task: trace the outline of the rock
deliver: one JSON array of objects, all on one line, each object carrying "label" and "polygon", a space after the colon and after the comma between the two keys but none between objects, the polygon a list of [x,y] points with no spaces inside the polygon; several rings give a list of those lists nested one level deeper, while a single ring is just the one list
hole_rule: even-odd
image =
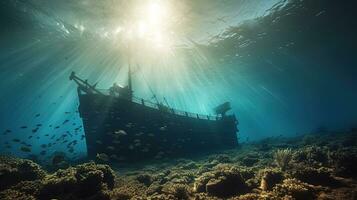
[{"label": "rock", "polygon": [[175,197],[175,199],[184,200],[186,200],[190,198],[191,191],[189,187],[185,184],[174,184],[168,183],[170,184],[165,184],[162,189],[163,192],[169,195],[171,195]]},{"label": "rock", "polygon": [[160,193],[162,190],[163,186],[160,184],[155,182],[151,184],[148,188],[146,192],[148,195],[152,195],[156,193]]},{"label": "rock", "polygon": [[289,196],[296,200],[313,200],[314,198],[313,188],[307,184],[300,181],[296,179],[285,179],[282,184],[278,184],[275,186],[273,190],[278,196],[283,197]]},{"label": "rock", "polygon": [[303,182],[314,185],[329,186],[337,186],[340,184],[331,176],[331,172],[329,170],[329,169],[322,167],[317,169],[315,168],[309,167],[303,166],[305,167],[298,168],[298,169],[291,172],[291,176]]},{"label": "rock", "polygon": [[115,176],[113,171],[106,165],[97,165],[94,163],[87,163],[85,164],[79,165],[76,167],[71,167],[67,169],[63,170],[58,170],[56,173],[46,176],[42,182],[43,186],[41,190],[39,195],[40,199],[57,198],[62,199],[85,198],[96,198],[109,199],[109,195],[107,194],[107,190],[114,188],[114,180]]},{"label": "rock", "polygon": [[223,176],[218,177],[220,178],[215,179],[211,179],[206,185],[206,189],[207,193],[215,196],[224,197],[235,195],[240,193],[244,193],[247,189],[248,188],[244,181],[240,175],[241,174],[226,174]]},{"label": "rock", "polygon": [[220,171],[219,170],[211,172],[205,173],[195,181],[194,186],[194,192],[206,192],[211,195],[219,197],[227,197],[235,195],[240,194],[246,193],[249,189],[242,175],[238,169],[230,168],[232,169],[227,169]]},{"label": "rock", "polygon": [[153,181],[151,176],[147,174],[139,174],[135,179],[140,183],[141,183],[147,186],[150,186]]},{"label": "rock", "polygon": [[22,181],[31,181],[38,180],[44,177],[46,173],[39,165],[29,160],[21,159],[17,159],[9,157],[4,156],[0,156],[0,191],[11,187]]},{"label": "rock", "polygon": [[265,169],[260,172],[262,177],[261,178],[260,188],[264,191],[268,191],[272,190],[274,186],[282,181],[284,177],[282,172],[276,169]]},{"label": "rock", "polygon": [[311,165],[318,166],[322,166],[320,165],[325,164],[328,162],[327,151],[326,149],[316,146],[310,146],[302,148],[298,151],[294,152],[293,159],[293,160],[297,162],[302,162]]}]

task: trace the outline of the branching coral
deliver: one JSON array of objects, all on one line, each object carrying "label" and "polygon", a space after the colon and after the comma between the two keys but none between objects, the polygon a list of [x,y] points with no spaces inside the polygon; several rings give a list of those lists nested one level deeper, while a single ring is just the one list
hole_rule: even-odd
[{"label": "branching coral", "polygon": [[274,158],[276,163],[281,169],[283,171],[285,171],[289,164],[291,160],[293,155],[293,151],[291,149],[287,148],[288,149],[281,149],[277,150],[274,154]]}]

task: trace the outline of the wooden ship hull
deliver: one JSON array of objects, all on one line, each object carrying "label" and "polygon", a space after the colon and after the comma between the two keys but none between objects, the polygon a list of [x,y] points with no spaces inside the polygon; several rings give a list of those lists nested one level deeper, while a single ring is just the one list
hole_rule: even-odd
[{"label": "wooden ship hull", "polygon": [[133,162],[151,159],[158,159],[168,157],[175,157],[189,155],[200,152],[205,152],[220,149],[234,148],[238,145],[237,136],[237,121],[235,115],[213,116],[207,116],[184,112],[130,96],[130,99],[107,94],[98,90],[89,92],[93,86],[87,86],[79,85],[78,89],[79,101],[79,112],[83,122],[85,136],[89,158],[94,158],[104,154],[112,161],[124,161]]}]

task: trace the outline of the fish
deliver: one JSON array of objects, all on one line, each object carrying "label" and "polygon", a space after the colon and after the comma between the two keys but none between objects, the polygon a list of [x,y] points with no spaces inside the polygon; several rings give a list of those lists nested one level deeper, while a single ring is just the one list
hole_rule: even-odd
[{"label": "fish", "polygon": [[22,126],[19,128],[24,129],[28,128],[26,127],[28,126]]},{"label": "fish", "polygon": [[60,127],[60,126],[56,126],[55,129],[61,128]]},{"label": "fish", "polygon": [[65,120],[62,124],[67,124],[65,123],[69,122],[69,120]]},{"label": "fish", "polygon": [[32,129],[32,133],[36,133],[38,130],[38,128],[34,128],[36,129]]},{"label": "fish", "polygon": [[105,148],[111,151],[114,151],[115,149],[115,147],[111,146],[107,146],[109,147]]},{"label": "fish", "polygon": [[41,115],[39,113],[35,115],[35,117],[39,117]]},{"label": "fish", "polygon": [[127,125],[126,123],[126,127],[131,128],[133,127],[133,124],[132,123],[128,123]]},{"label": "fish", "polygon": [[30,139],[34,136],[29,136],[28,139]]},{"label": "fish", "polygon": [[46,148],[48,146],[46,144],[42,144],[41,147],[42,148]]},{"label": "fish", "polygon": [[41,124],[36,124],[37,127],[41,127],[43,125]]},{"label": "fish", "polygon": [[124,136],[128,134],[123,130],[118,130],[113,133],[116,135]]},{"label": "fish", "polygon": [[109,162],[109,156],[107,154],[103,153],[97,153],[96,158],[97,159],[104,162]]},{"label": "fish", "polygon": [[20,148],[21,151],[26,152],[31,152],[31,149],[27,147],[24,146]]},{"label": "fish", "polygon": [[18,139],[14,139],[11,141],[16,142],[20,142],[20,140]]},{"label": "fish", "polygon": [[46,136],[46,137],[50,135],[48,134],[43,135]]},{"label": "fish", "polygon": [[140,132],[134,135],[139,137],[145,134],[142,132]]}]

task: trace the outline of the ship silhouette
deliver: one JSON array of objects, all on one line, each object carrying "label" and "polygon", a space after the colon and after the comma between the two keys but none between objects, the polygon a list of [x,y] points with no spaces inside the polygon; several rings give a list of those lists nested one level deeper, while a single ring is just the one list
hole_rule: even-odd
[{"label": "ship silhouette", "polygon": [[216,115],[214,116],[196,114],[184,111],[177,110],[158,101],[153,102],[136,97],[133,94],[130,66],[129,65],[128,76],[128,85],[124,87],[114,84],[111,88],[103,90],[96,88],[96,84],[90,85],[88,81],[82,79],[72,72],[70,77],[78,86],[77,90],[79,99],[79,114],[82,119],[87,147],[87,154],[90,159],[95,159],[103,155],[111,161],[126,162],[134,162],[152,159],[156,159],[172,157],[187,156],[201,152],[208,152],[215,150],[233,148],[238,145],[237,128],[238,122],[234,114],[228,115],[225,113],[231,109],[229,101],[224,103],[214,109]]}]

